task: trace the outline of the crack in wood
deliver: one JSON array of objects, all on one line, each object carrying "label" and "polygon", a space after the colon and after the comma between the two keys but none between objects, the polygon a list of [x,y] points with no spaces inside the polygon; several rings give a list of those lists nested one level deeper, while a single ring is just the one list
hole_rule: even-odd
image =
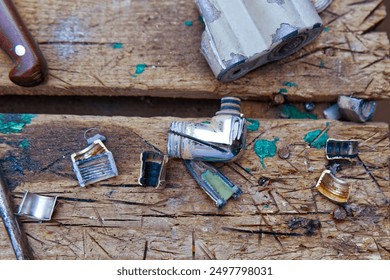
[{"label": "crack in wood", "polygon": [[385,2],[382,0],[378,2],[378,3],[370,12],[363,20],[361,23],[362,24],[377,11],[377,9]]},{"label": "crack in wood", "polygon": [[240,232],[244,233],[257,234],[263,234],[277,236],[304,236],[304,234],[297,233],[293,232],[278,232],[263,230],[249,230],[236,228],[226,227],[222,227],[223,230],[230,231]]},{"label": "crack in wood", "polygon": [[148,241],[146,240],[145,242],[143,256],[143,260],[146,260],[147,259],[148,245]]},{"label": "crack in wood", "polygon": [[101,245],[90,233],[87,233],[90,238],[104,253],[111,259],[113,259],[112,257],[104,247],[102,246]]},{"label": "crack in wood", "polygon": [[382,189],[382,188],[378,182],[376,178],[372,173],[368,166],[366,165],[364,161],[363,162],[359,155],[357,157],[358,159],[362,164],[367,173],[375,184],[382,195],[384,199],[384,204],[387,205],[389,204],[389,199],[386,195]]}]

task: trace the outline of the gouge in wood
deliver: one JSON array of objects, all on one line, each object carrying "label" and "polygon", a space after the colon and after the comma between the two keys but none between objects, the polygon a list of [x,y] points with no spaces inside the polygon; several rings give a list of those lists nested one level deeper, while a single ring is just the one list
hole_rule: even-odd
[{"label": "gouge in wood", "polygon": [[23,22],[20,16],[11,0],[0,0],[0,46],[8,55],[14,63],[14,68],[10,71],[9,76],[11,81],[20,86],[28,87],[35,86],[41,83],[46,79],[48,71],[47,64],[45,59],[37,44]]},{"label": "gouge in wood", "polygon": [[0,214],[3,220],[4,225],[7,231],[17,259],[20,260],[29,260],[34,259],[31,248],[28,243],[27,238],[24,232],[21,224],[17,218],[14,214],[14,209],[12,201],[8,187],[0,170]]}]

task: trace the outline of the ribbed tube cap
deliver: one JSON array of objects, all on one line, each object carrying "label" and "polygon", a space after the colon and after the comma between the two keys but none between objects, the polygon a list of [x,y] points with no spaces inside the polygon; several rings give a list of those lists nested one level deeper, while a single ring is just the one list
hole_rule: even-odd
[{"label": "ribbed tube cap", "polygon": [[221,100],[221,104],[220,111],[217,112],[216,115],[222,114],[241,115],[241,109],[240,107],[241,101],[239,98],[231,97],[223,97]]}]

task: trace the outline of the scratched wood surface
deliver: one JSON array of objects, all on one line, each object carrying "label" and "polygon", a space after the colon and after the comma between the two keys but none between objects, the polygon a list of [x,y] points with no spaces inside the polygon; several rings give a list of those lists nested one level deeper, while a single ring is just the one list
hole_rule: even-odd
[{"label": "scratched wood surface", "polygon": [[[122,1],[106,0],[78,0],[64,1],[42,0],[13,0],[38,42],[49,63],[50,75],[47,85],[28,89],[15,86],[7,78],[12,63],[4,53],[0,52],[0,94],[47,95],[157,96],[162,97],[207,98],[219,98],[224,95],[233,94],[245,99],[268,100],[284,86],[285,81],[298,85],[287,89],[291,100],[335,101],[337,96],[355,94],[358,98],[385,99],[390,97],[389,68],[389,42],[386,34],[371,31],[386,16],[385,7],[382,0],[355,0],[335,1],[328,10],[321,14],[326,30],[317,40],[294,55],[281,61],[264,66],[234,83],[222,84],[215,79],[199,50],[201,34],[203,29],[195,3],[191,0],[126,0]],[[141,74],[133,77],[138,63],[150,66]],[[193,21],[193,26],[186,26],[185,21]]]},{"label": "scratched wood surface", "polygon": [[[173,118],[142,118],[42,115],[25,117],[18,115],[8,115],[2,122],[0,137],[0,162],[17,206],[25,190],[44,195],[59,196],[52,220],[48,222],[36,222],[23,217],[23,224],[36,257],[40,259],[266,259],[390,259],[390,216],[389,158],[390,154],[387,124],[369,123],[363,125],[330,121],[328,135],[338,139],[356,139],[360,141],[360,159],[344,167],[339,176],[353,185],[349,203],[340,210],[348,214],[341,220],[334,219],[334,213],[340,207],[319,194],[314,187],[321,173],[327,165],[324,149],[306,148],[302,137],[308,132],[326,127],[326,121],[261,120],[260,130],[248,133],[248,146],[242,158],[236,162],[222,166],[221,171],[242,188],[244,194],[237,200],[229,201],[223,210],[217,211],[214,204],[200,188],[187,172],[181,159],[173,159],[169,161],[166,187],[162,189],[146,188],[136,185],[139,169],[139,153],[144,150],[157,149],[165,152],[167,130]],[[106,145],[114,153],[120,176],[85,188],[78,187],[71,165],[70,154],[85,147],[84,130],[97,126],[108,139]],[[256,139],[274,140],[277,136],[278,149],[292,143],[289,162],[276,157],[264,159],[266,170],[261,165],[259,159],[253,150]],[[13,253],[2,224],[0,224],[0,259],[14,259]],[[294,218],[299,221],[320,221],[321,227],[291,229],[288,225]],[[258,182],[261,177],[271,178],[266,184],[260,186]],[[292,233],[302,234],[298,236],[278,235]],[[266,230],[275,234],[258,233]]]}]

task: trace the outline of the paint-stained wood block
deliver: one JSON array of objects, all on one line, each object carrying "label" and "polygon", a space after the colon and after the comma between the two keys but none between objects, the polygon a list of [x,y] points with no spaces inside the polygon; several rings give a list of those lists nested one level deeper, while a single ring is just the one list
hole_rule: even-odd
[{"label": "paint-stained wood block", "polygon": [[[217,210],[214,204],[198,186],[186,170],[182,159],[171,159],[168,163],[166,188],[157,189],[142,187],[137,184],[140,165],[139,155],[141,151],[157,149],[165,153],[167,133],[172,118],[142,118],[41,115],[0,115],[0,163],[17,206],[25,190],[43,195],[59,196],[52,220],[48,222],[36,222],[23,218],[23,224],[36,257],[42,259],[274,259],[390,259],[390,211],[389,160],[390,152],[387,125],[376,123],[357,124],[340,122],[284,120],[260,120],[260,129],[248,132],[248,144],[242,158],[235,162],[219,166],[221,171],[243,189],[243,195],[236,200],[230,200],[222,210]],[[325,128],[329,137],[337,139],[354,139],[359,141],[359,159],[345,164],[337,176],[353,185],[349,201],[345,206],[337,205],[320,194],[314,186],[328,163],[324,148],[309,148],[304,139],[308,133]],[[97,127],[107,138],[106,146],[113,153],[120,176],[83,188],[79,187],[72,169],[70,154],[87,146],[83,133],[90,127]],[[262,158],[263,164],[254,150],[257,139],[274,146],[281,152],[289,144],[290,155],[287,161],[276,155]],[[0,259],[14,259],[13,253],[2,223],[0,229]],[[192,120],[199,122],[207,119]]]},{"label": "paint-stained wood block", "polygon": [[127,0],[123,1],[89,0],[56,1],[50,0],[14,0],[15,4],[35,37],[48,61],[50,76],[46,85],[28,89],[15,86],[8,79],[9,69],[13,66],[5,54],[0,53],[0,94],[47,95],[152,96],[191,98],[218,98],[228,94],[247,99],[268,100],[282,89],[287,89],[290,101],[335,101],[340,94],[372,99],[385,99],[390,97],[389,68],[389,45],[387,34],[371,31],[387,14],[382,0],[364,1],[350,0],[334,2],[321,16],[326,27],[322,35],[313,43],[284,60],[266,65],[233,83],[223,84],[216,80],[199,50],[203,27],[194,1],[164,0]]}]

